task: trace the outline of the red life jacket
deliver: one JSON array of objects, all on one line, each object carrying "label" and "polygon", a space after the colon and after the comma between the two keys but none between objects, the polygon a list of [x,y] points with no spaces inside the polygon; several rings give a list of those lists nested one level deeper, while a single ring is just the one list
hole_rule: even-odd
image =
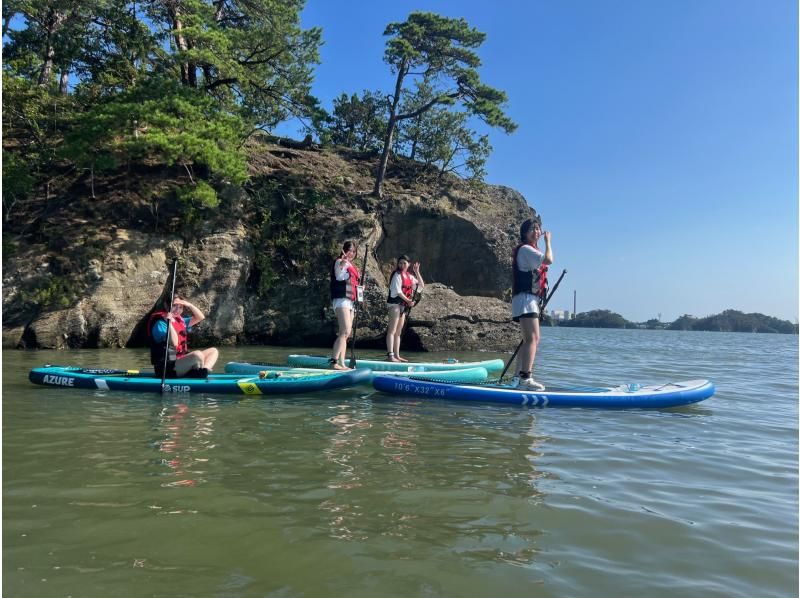
[{"label": "red life jacket", "polygon": [[[542,263],[537,270],[532,272],[519,270],[517,260],[518,250],[526,244],[519,244],[513,251],[512,258],[512,270],[513,274],[512,285],[512,295],[523,293],[532,293],[541,299],[545,298],[547,291],[547,276],[548,266]],[[532,244],[527,244],[533,248],[539,250]]]},{"label": "red life jacket", "polygon": [[393,304],[402,304],[406,302],[401,296],[393,297],[392,298],[391,291],[392,280],[395,275],[401,276],[401,288],[402,292],[406,297],[413,298],[414,286],[413,278],[407,271],[403,272],[400,270],[395,270],[390,278],[389,288],[389,295],[386,302]]},{"label": "red life jacket", "polygon": [[350,262],[346,260],[349,277],[347,280],[336,280],[336,259],[331,267],[330,276],[330,289],[332,299],[346,298],[355,301],[357,298],[357,292],[356,288],[360,280],[360,274],[358,269]]},{"label": "red life jacket", "polygon": [[[163,364],[165,354],[168,336],[161,342],[155,342],[152,336],[152,328],[159,319],[167,322],[168,311],[159,311],[152,314],[149,319],[147,325],[147,332],[151,345],[151,363],[156,364]],[[173,348],[170,344],[169,357],[169,361],[173,361],[183,356],[189,352],[187,338],[188,337],[186,325],[183,317],[176,317],[172,323],[172,327],[176,330],[178,337],[178,345]],[[166,334],[169,335],[169,326]]]}]

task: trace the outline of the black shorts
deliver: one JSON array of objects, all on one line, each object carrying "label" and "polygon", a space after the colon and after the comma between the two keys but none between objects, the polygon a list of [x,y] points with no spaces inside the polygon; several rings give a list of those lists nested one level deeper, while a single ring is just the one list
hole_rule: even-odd
[{"label": "black shorts", "polygon": [[522,319],[527,319],[538,318],[538,314],[536,313],[526,313],[519,316],[515,317],[512,318],[513,321],[518,323]]},{"label": "black shorts", "polygon": [[[175,370],[175,361],[171,362],[168,362],[166,375],[165,378],[179,378]],[[158,364],[154,364],[154,373],[156,378],[161,378],[164,371],[163,362]]]}]

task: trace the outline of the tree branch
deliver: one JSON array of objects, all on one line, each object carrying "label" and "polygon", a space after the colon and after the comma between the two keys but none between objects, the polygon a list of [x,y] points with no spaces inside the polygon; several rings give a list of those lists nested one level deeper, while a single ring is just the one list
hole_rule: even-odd
[{"label": "tree branch", "polygon": [[444,103],[447,98],[453,99],[457,98],[462,94],[458,91],[447,94],[438,96],[425,104],[415,111],[397,116],[395,120],[402,120],[415,117],[425,112],[438,103]]},{"label": "tree branch", "polygon": [[233,77],[235,78],[229,78],[219,79],[213,82],[206,85],[205,87],[206,91],[210,91],[221,85],[230,85],[238,83],[240,79]]}]

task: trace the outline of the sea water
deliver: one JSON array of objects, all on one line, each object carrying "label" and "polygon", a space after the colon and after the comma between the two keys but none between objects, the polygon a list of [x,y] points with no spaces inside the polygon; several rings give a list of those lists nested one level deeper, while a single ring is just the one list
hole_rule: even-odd
[{"label": "sea water", "polygon": [[[534,376],[546,384],[642,384],[708,378],[718,386],[714,397],[697,405],[667,410],[534,409],[413,399],[377,394],[368,386],[325,394],[273,397],[167,396],[39,387],[26,381],[29,368],[49,363],[94,367],[147,368],[146,351],[3,351],[3,591],[11,597],[90,596],[786,596],[798,594],[798,336],[724,333],[545,328]],[[221,361],[283,361],[290,349],[257,347],[222,348]],[[419,360],[508,358],[508,353],[406,354]]]}]

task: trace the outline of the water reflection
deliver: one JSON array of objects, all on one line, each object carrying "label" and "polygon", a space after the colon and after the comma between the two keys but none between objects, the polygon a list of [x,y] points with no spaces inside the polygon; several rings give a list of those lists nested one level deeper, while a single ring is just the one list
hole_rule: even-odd
[{"label": "water reflection", "polygon": [[202,455],[215,447],[213,440],[214,426],[219,406],[218,401],[210,400],[203,404],[202,409],[190,407],[188,403],[165,404],[158,409],[155,416],[155,428],[160,438],[153,444],[162,455],[157,462],[167,467],[171,470],[163,474],[176,479],[161,483],[161,487],[192,487],[204,482],[203,474],[209,458]]},{"label": "water reflection", "polygon": [[536,485],[548,474],[536,466],[548,438],[539,431],[534,413],[465,409],[414,401],[370,403],[343,403],[333,407],[335,413],[326,419],[332,428],[323,453],[330,468],[325,486],[335,493],[318,504],[325,513],[328,536],[346,541],[404,539],[403,543],[384,545],[384,558],[424,558],[424,552],[447,546],[462,556],[476,561],[497,560],[517,565],[533,563],[537,553],[536,542],[542,525],[538,520],[543,494]]},{"label": "water reflection", "polygon": [[417,455],[417,449],[419,434],[419,425],[413,409],[419,406],[418,402],[409,401],[404,405],[390,410],[386,418],[385,431],[381,443],[385,454],[392,466],[399,468],[401,473],[408,473],[408,466],[413,462],[413,458]]},{"label": "water reflection", "polygon": [[348,540],[365,539],[367,535],[354,530],[356,522],[364,513],[356,498],[350,498],[349,492],[362,487],[361,471],[364,467],[364,459],[359,457],[367,441],[367,434],[371,427],[369,412],[361,407],[361,403],[341,403],[333,408],[338,412],[326,420],[334,427],[327,448],[323,449],[323,454],[328,462],[334,464],[334,479],[327,481],[326,487],[338,492],[333,498],[322,501],[318,507],[331,514],[328,523],[331,537]]},{"label": "water reflection", "polygon": [[[690,332],[605,331],[559,328],[548,330],[547,369],[558,369],[560,381],[591,384],[606,381],[650,381],[707,376],[717,381],[718,394],[704,405],[663,412],[511,409],[506,407],[406,401],[357,391],[264,400],[221,400],[219,409],[205,397],[155,397],[124,393],[56,389],[30,385],[27,369],[51,360],[91,367],[131,367],[130,351],[12,352],[4,354],[4,491],[5,595],[99,595],[250,595],[274,589],[273,595],[520,595],[575,596],[596,594],[670,596],[680,587],[683,594],[796,595],[797,580],[797,337]],[[290,350],[241,348],[237,361],[281,361]],[[201,510],[195,521],[154,515]],[[196,486],[161,486],[162,482],[193,480]],[[181,401],[190,409],[176,419]]]}]

